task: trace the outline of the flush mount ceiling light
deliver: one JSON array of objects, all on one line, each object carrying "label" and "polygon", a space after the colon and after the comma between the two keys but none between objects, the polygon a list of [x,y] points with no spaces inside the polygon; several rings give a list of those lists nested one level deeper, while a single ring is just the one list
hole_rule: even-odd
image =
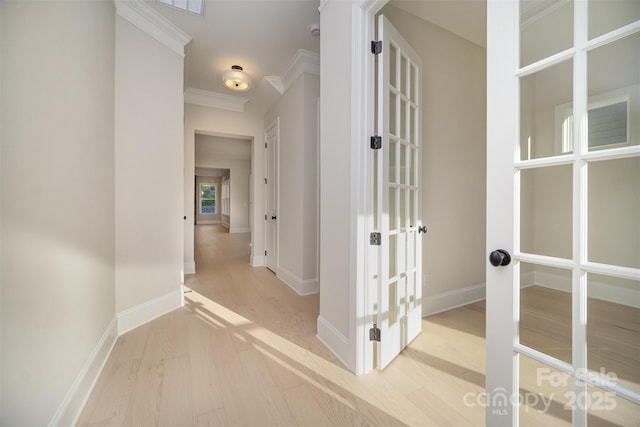
[{"label": "flush mount ceiling light", "polygon": [[251,82],[250,77],[244,72],[242,67],[237,65],[233,65],[230,70],[223,73],[222,79],[226,87],[233,90],[240,91],[245,91],[249,89]]}]

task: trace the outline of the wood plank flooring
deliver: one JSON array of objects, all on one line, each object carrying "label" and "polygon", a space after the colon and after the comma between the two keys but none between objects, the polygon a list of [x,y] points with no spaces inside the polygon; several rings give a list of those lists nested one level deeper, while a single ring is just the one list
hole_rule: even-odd
[{"label": "wood plank flooring", "polygon": [[[481,403],[485,377],[484,303],[480,302],[423,319],[423,333],[382,372],[377,371],[364,376],[356,376],[347,371],[315,337],[318,312],[318,295],[300,297],[266,269],[249,267],[249,238],[247,234],[229,234],[217,226],[196,226],[196,260],[199,274],[186,277],[185,306],[120,337],[77,423],[82,426],[354,426],[484,426],[484,409]],[[553,411],[540,412],[533,408],[523,414],[522,425],[567,425],[571,416],[554,397]],[[614,415],[592,414],[590,425],[637,425],[637,408],[622,401]]]}]

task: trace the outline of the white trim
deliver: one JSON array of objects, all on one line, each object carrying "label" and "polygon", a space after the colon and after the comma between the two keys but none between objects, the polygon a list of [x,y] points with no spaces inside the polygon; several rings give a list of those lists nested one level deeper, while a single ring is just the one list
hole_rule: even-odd
[{"label": "white trim", "polygon": [[116,319],[114,316],[95,347],[85,362],[62,402],[48,425],[51,426],[68,426],[75,425],[109,357],[118,337]]},{"label": "white trim", "polygon": [[466,287],[429,296],[423,296],[422,308],[423,316],[427,316],[446,311],[485,299],[485,292],[486,288],[485,283],[475,285]]},{"label": "white trim", "polygon": [[[217,225],[222,224],[221,220],[196,220],[196,225]],[[214,215],[216,214],[212,214],[210,215]]]},{"label": "white trim", "polygon": [[298,49],[292,58],[281,76],[266,76],[265,80],[271,84],[280,94],[284,94],[303,72],[319,76],[320,74],[320,58],[318,54],[304,49]]},{"label": "white trim", "polygon": [[247,227],[231,227],[225,224],[222,224],[229,228],[229,233],[249,233],[250,231],[251,230]]},{"label": "white trim", "polygon": [[189,260],[191,261],[184,261],[183,268],[184,275],[185,274],[195,274],[196,272],[196,265],[194,260]]},{"label": "white trim", "polygon": [[244,105],[248,102],[248,98],[240,97],[231,95],[191,88],[187,88],[184,93],[184,102],[186,103],[236,112],[244,112]]},{"label": "white trim", "polygon": [[318,316],[317,323],[317,337],[331,352],[345,367],[349,368],[349,364],[345,360],[350,360],[351,346],[348,338],[346,337],[321,316]]},{"label": "white trim", "polygon": [[304,296],[319,293],[318,278],[308,279],[303,279],[286,269],[280,266],[277,269],[277,277],[283,282],[297,293],[302,296]]},{"label": "white trim", "polygon": [[[352,284],[349,295],[352,302],[349,307],[350,330],[356,337],[350,345],[350,354],[345,360],[355,361],[351,369],[358,375],[367,373],[373,370],[373,357],[374,347],[368,339],[368,331],[373,322],[373,314],[370,308],[371,299],[377,299],[377,286],[370,283],[369,271],[370,267],[368,237],[371,230],[373,214],[373,155],[366,144],[367,135],[373,135],[374,127],[375,70],[374,57],[367,48],[369,41],[375,39],[375,16],[389,0],[363,0],[358,6],[354,6],[352,17],[352,34],[351,47],[353,52],[351,66],[352,98],[351,171],[351,192],[352,196],[351,207],[351,276],[348,281]],[[362,157],[363,152],[368,154]]]},{"label": "white trim", "polygon": [[252,255],[250,258],[250,265],[253,267],[263,267],[266,265],[265,260],[265,256],[263,255]]},{"label": "white trim", "polygon": [[184,46],[191,41],[191,37],[143,1],[135,0],[115,0],[116,13],[144,32],[184,58]]},{"label": "white trim", "polygon": [[122,311],[116,314],[118,326],[118,335],[121,335],[156,318],[161,316],[182,306],[182,291],[179,289],[153,299],[141,304]]}]

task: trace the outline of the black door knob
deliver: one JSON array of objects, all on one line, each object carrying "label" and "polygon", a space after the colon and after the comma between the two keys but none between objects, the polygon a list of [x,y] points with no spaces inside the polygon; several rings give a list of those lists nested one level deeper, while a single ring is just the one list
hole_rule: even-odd
[{"label": "black door knob", "polygon": [[271,218],[272,220],[276,220],[278,218],[276,216],[272,216]]},{"label": "black door knob", "polygon": [[505,266],[509,264],[511,260],[511,256],[507,251],[502,249],[497,249],[499,250],[492,251],[489,257],[489,260],[492,265],[496,267],[501,266]]},{"label": "black door knob", "polygon": [[427,227],[425,226],[419,226],[418,229],[418,233],[422,233],[426,234],[427,232]]}]

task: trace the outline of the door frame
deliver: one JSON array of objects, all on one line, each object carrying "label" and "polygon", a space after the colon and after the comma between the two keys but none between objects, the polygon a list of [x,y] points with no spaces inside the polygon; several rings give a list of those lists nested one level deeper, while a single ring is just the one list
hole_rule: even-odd
[{"label": "door frame", "polygon": [[[280,198],[278,197],[280,177],[279,170],[280,165],[279,156],[280,124],[279,117],[277,117],[265,128],[264,135],[264,141],[265,145],[264,150],[264,204],[265,224],[264,231],[265,253],[269,250],[269,226],[267,217],[268,213],[269,194],[268,189],[269,184],[267,180],[269,173],[269,163],[267,143],[269,131],[275,127],[276,138],[275,157],[276,168],[275,173],[276,178],[275,187],[276,196],[275,200],[277,216],[279,216],[280,207],[279,202]],[[276,219],[275,228],[276,226],[275,235],[275,269],[273,271],[277,276],[279,272],[279,224]],[[265,254],[264,265],[269,268],[267,259],[268,255]]]}]

